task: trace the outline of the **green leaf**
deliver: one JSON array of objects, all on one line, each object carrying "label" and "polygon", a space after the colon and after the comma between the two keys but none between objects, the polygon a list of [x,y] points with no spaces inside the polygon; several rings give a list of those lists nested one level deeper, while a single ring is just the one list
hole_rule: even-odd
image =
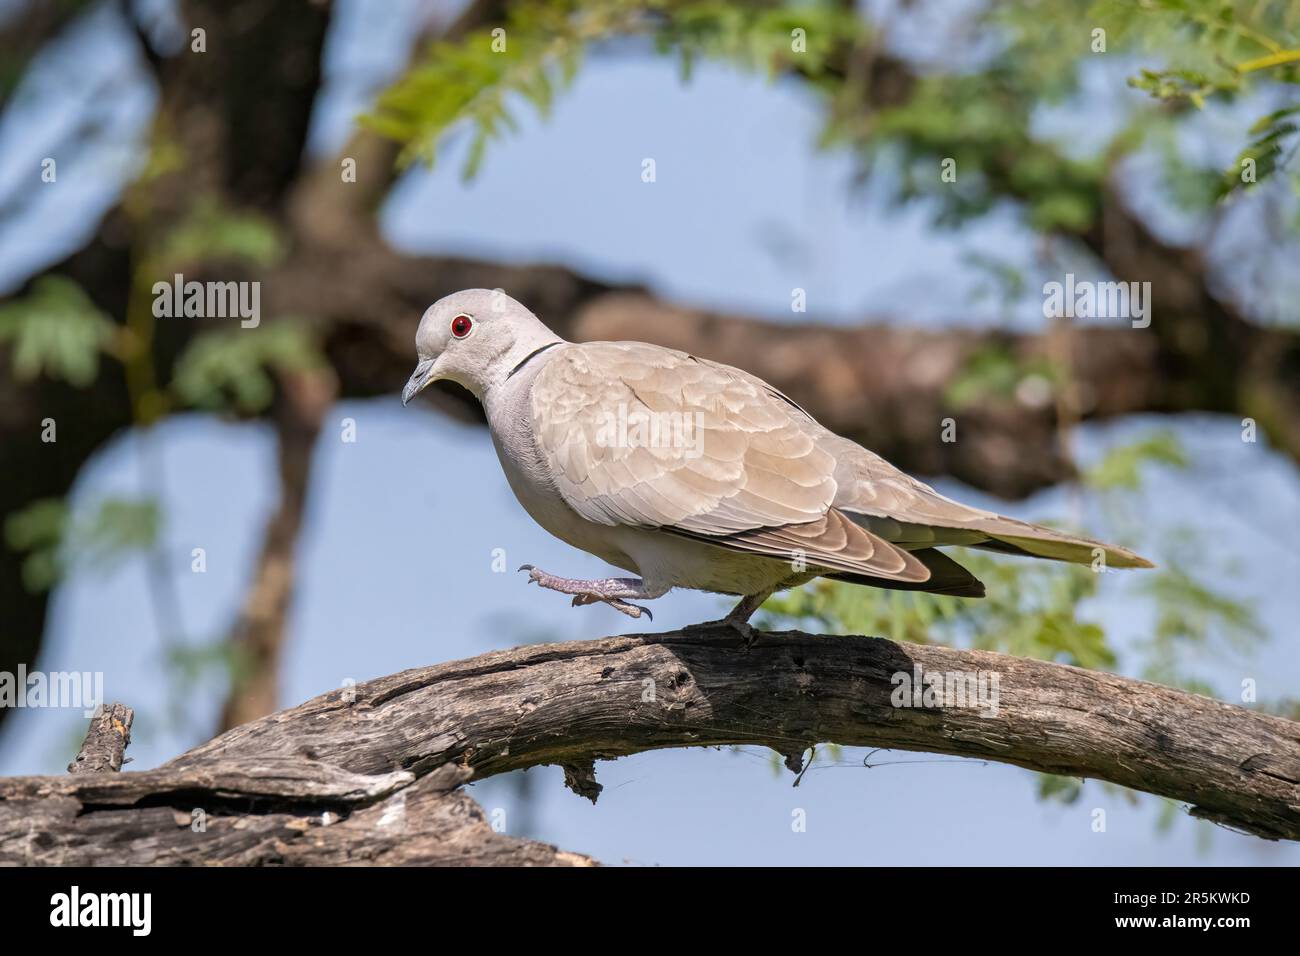
[{"label": "green leaf", "polygon": [[90,385],[97,376],[99,355],[116,331],[116,327],[75,282],[62,276],[43,276],[34,281],[31,292],[25,297],[0,307],[0,343],[8,343],[12,349],[13,375],[20,381],[30,381],[43,374],[81,388]]},{"label": "green leaf", "polygon": [[177,362],[172,389],[183,402],[196,407],[213,410],[231,408],[243,414],[255,413],[269,406],[274,395],[274,384],[269,372],[319,369],[325,365],[316,343],[304,327],[287,319],[281,319],[252,329],[228,329],[205,332],[195,338]]},{"label": "green leaf", "polygon": [[37,593],[47,590],[55,584],[61,576],[63,569],[59,551],[68,524],[68,512],[66,504],[62,498],[48,498],[35,501],[7,516],[4,527],[6,543],[15,552],[27,552],[22,565],[23,584],[30,592]]},{"label": "green leaf", "polygon": [[1059,376],[1051,362],[1043,358],[1020,360],[1006,348],[994,343],[971,354],[945,389],[945,399],[948,404],[959,410],[992,398],[1011,399],[1019,386],[1025,379],[1040,378],[1049,383],[1057,383]]},{"label": "green leaf", "polygon": [[123,554],[133,551],[146,551],[155,544],[161,527],[161,512],[157,502],[151,499],[138,500],[108,498],[101,501],[89,521],[76,525],[69,546],[76,551],[73,560],[99,570],[110,569],[118,563]]},{"label": "green leaf", "polygon": [[[1251,131],[1256,137],[1238,156],[1233,166],[1223,172],[1217,183],[1217,198],[1224,198],[1239,190],[1249,189],[1271,177],[1279,168],[1279,161],[1291,147],[1287,141],[1295,136],[1300,126],[1289,118],[1300,113],[1300,106],[1275,111],[1254,124]],[[1252,174],[1249,182],[1245,174],[1249,168]]]},{"label": "green leaf", "polygon": [[151,499],[136,500],[111,497],[101,500],[90,514],[73,516],[64,500],[59,498],[40,499],[7,516],[4,527],[6,543],[15,552],[26,552],[22,568],[24,586],[35,594],[52,588],[71,568],[82,567],[103,571],[116,567],[125,553],[146,550],[154,545],[161,525],[161,516],[157,503]]},{"label": "green leaf", "polygon": [[169,234],[160,251],[163,263],[181,264],[221,258],[245,260],[260,266],[269,266],[282,258],[286,245],[272,220],[258,213],[246,210],[229,210],[209,198],[197,203],[180,226]]},{"label": "green leaf", "polygon": [[1050,774],[1039,774],[1039,797],[1046,800],[1054,800],[1067,805],[1075,803],[1082,794],[1082,782],[1079,778]]},{"label": "green leaf", "polygon": [[[380,95],[372,111],[359,119],[362,125],[402,143],[401,164],[420,158],[432,164],[443,139],[459,127],[468,127],[471,148],[461,175],[471,179],[482,166],[487,145],[498,137],[502,128],[513,130],[517,124],[507,105],[516,97],[530,104],[543,119],[551,113],[557,94],[571,84],[587,46],[622,36],[648,36],[659,53],[678,52],[680,73],[686,80],[696,59],[708,57],[772,75],[793,68],[810,81],[823,81],[831,51],[865,33],[864,25],[853,12],[830,0],[786,6],[776,5],[743,10],[718,0],[647,0],[641,3],[630,0],[523,0],[509,5],[503,50],[488,30],[475,32],[458,41],[433,43],[421,62]],[[803,51],[795,53],[792,30],[803,30]]]},{"label": "green leaf", "polygon": [[1154,463],[1185,469],[1189,463],[1187,456],[1176,436],[1172,432],[1162,431],[1148,436],[1140,441],[1116,447],[1108,451],[1102,460],[1085,472],[1084,479],[1087,484],[1098,489],[1136,489],[1141,484],[1141,470],[1144,465]]}]

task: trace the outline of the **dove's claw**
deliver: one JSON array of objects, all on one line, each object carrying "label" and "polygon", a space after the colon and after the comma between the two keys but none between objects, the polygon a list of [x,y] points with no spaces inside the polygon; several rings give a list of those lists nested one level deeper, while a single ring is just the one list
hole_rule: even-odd
[{"label": "dove's claw", "polygon": [[633,618],[639,618],[643,613],[648,619],[653,620],[653,616],[649,609],[641,606],[632,604],[615,598],[588,593],[575,595],[570,604],[575,607],[599,603],[605,603],[619,611]]},{"label": "dove's claw", "polygon": [[661,596],[665,591],[653,591],[647,588],[641,580],[636,578],[613,578],[589,580],[563,578],[550,574],[531,565],[523,565],[519,570],[529,570],[529,583],[535,583],[542,587],[573,595],[572,606],[582,606],[598,603],[604,603],[633,618],[646,617],[653,621],[653,615],[647,608],[627,602],[627,598],[651,599]]},{"label": "dove's claw", "polygon": [[646,607],[616,600],[606,601],[611,606],[633,618],[639,618],[643,615],[653,622],[653,616],[650,610]]}]

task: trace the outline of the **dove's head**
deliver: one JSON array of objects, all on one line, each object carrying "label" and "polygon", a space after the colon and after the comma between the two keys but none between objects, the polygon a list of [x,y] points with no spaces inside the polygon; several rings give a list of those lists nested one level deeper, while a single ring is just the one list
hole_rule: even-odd
[{"label": "dove's head", "polygon": [[429,307],[422,317],[416,334],[417,366],[403,391],[404,405],[432,382],[447,378],[460,384],[482,400],[490,389],[506,380],[513,369],[539,348],[562,341],[525,307],[499,290],[469,289],[446,296]]}]

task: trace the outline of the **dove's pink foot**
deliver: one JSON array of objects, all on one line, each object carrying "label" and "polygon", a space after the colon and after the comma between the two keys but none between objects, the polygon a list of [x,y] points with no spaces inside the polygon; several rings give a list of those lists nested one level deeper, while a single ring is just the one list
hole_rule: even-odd
[{"label": "dove's pink foot", "polygon": [[649,600],[662,596],[663,590],[656,592],[647,588],[640,578],[571,579],[553,575],[529,565],[522,565],[519,570],[529,572],[529,581],[558,592],[573,595],[572,606],[581,606],[596,603],[605,603],[630,617],[637,618],[644,615],[653,621],[653,616],[649,609],[629,602],[630,598]]}]

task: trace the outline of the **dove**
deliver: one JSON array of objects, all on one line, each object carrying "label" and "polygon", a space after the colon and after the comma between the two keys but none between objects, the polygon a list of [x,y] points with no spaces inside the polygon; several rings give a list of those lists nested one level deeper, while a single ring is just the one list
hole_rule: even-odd
[{"label": "dove", "polygon": [[820,425],[805,409],[773,386],[743,370],[670,348],[634,341],[568,343],[525,307],[499,290],[470,289],[445,296],[424,312],[416,333],[417,366],[401,394],[404,406],[435,380],[458,382],[481,402],[505,479],[525,511],[550,534],[636,576],[589,579],[565,578],[525,564],[530,583],[571,596],[573,606],[603,603],[633,618],[653,616],[642,604],[680,587],[737,596],[740,600],[722,621],[752,641],[750,618],[770,595],[820,577],[874,587],[980,598],[984,584],[940,548],[962,546],[1022,556],[1121,568],[1154,566],[1130,550],[960,504],[897,469],[878,455]]}]

